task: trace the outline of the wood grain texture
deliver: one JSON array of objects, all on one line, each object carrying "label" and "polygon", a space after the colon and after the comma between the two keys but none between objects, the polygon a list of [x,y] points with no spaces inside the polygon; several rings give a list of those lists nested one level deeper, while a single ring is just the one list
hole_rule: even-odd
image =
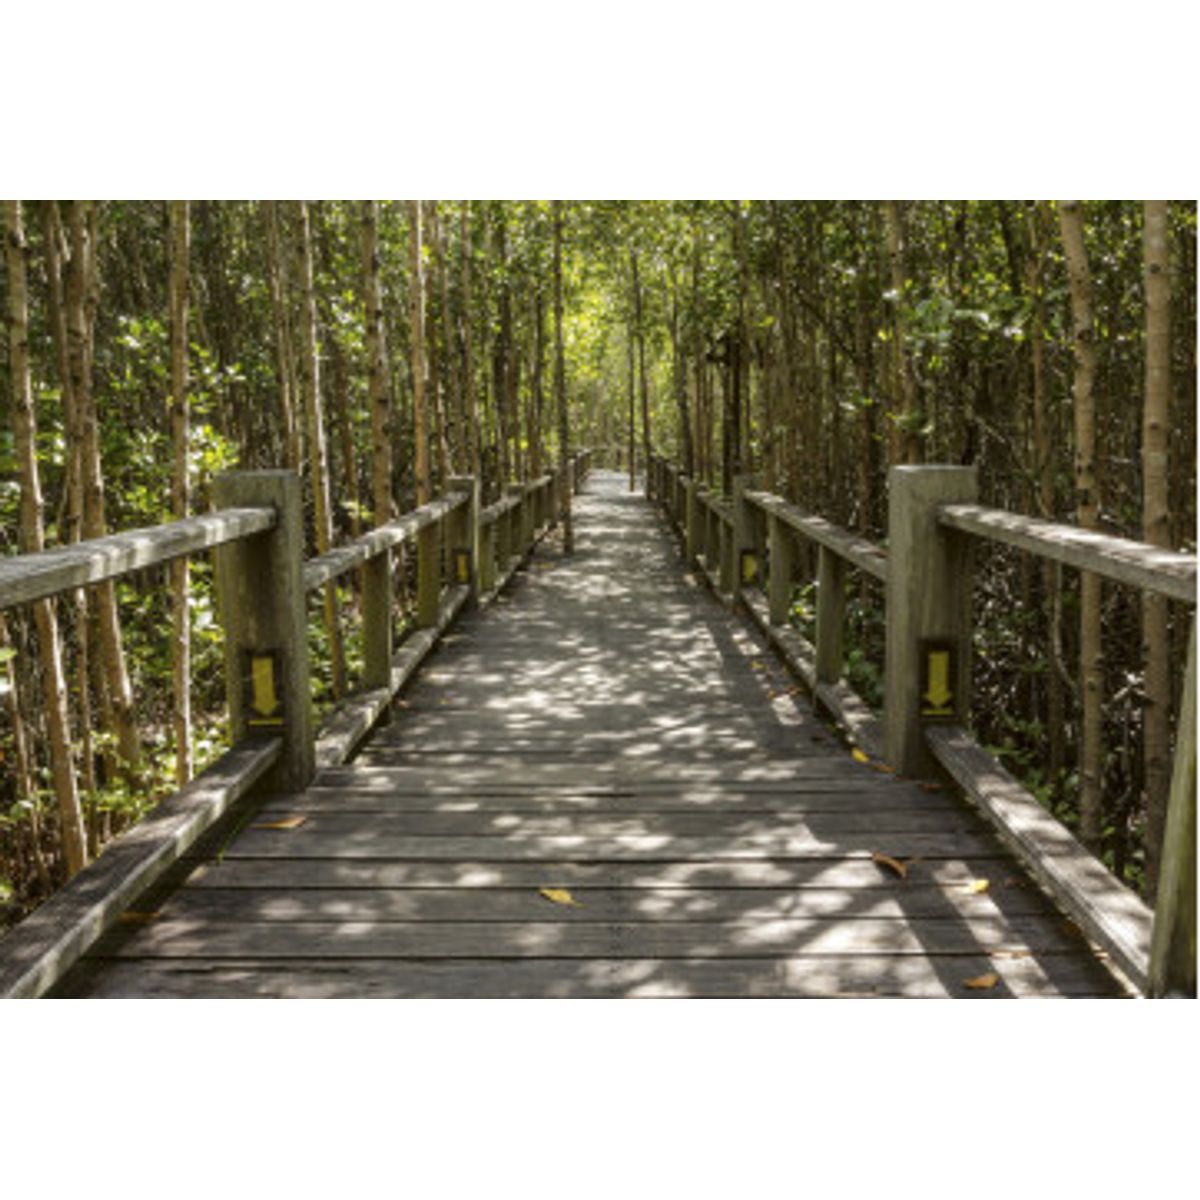
[{"label": "wood grain texture", "polygon": [[0,558],[0,609],[51,597],[64,591],[105,581],[272,529],[276,519],[274,510],[267,507],[238,507],[156,526],[133,530],[36,553]]},{"label": "wood grain texture", "polygon": [[1025,550],[1054,561],[1194,605],[1196,601],[1196,557],[1128,539],[972,504],[950,504],[940,510],[939,521],[943,526]]}]

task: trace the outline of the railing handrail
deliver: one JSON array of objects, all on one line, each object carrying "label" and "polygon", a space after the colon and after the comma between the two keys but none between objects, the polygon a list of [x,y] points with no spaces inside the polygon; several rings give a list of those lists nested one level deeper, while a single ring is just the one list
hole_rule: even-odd
[{"label": "railing handrail", "polygon": [[445,496],[412,510],[403,516],[367,532],[355,540],[305,561],[303,569],[305,591],[310,592],[364,564],[381,553],[413,539],[424,528],[449,516],[470,499],[465,493],[452,491]]},{"label": "railing handrail", "polygon": [[977,537],[1013,546],[1054,561],[1190,604],[1196,604],[1196,556],[1101,532],[1016,514],[1002,509],[972,504],[941,505],[938,518],[939,524]]},{"label": "railing handrail", "polygon": [[127,531],[36,552],[0,558],[0,610],[48,598],[79,587],[93,585],[272,529],[278,517],[271,507],[237,507]]}]

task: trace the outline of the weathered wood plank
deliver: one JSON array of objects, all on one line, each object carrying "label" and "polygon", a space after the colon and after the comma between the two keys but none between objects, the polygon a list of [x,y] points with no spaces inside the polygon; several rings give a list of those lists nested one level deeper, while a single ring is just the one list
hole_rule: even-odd
[{"label": "weathered wood plank", "polygon": [[1146,988],[1153,914],[1137,895],[1117,880],[1092,854],[960,726],[932,726],[925,732],[932,752],[998,834],[1048,892],[1111,957],[1139,988]]},{"label": "weathered wood plank", "polygon": [[281,754],[280,739],[274,738],[234,748],[182,790],[164,801],[139,824],[114,840],[103,853],[0,942],[0,998],[34,997],[43,993],[116,921],[117,917],[273,766]]},{"label": "weathered wood plank", "polygon": [[381,845],[389,838],[498,837],[508,838],[575,837],[582,839],[633,838],[661,839],[726,837],[739,846],[755,839],[807,835],[824,842],[847,835],[890,837],[895,835],[977,833],[984,828],[975,814],[962,804],[958,811],[857,811],[848,803],[835,811],[804,812],[776,811],[678,810],[607,812],[571,811],[554,813],[513,811],[509,808],[458,810],[395,808],[362,812],[283,806],[272,808],[272,820],[288,814],[304,815],[304,837],[363,837]]},{"label": "weathered wood plank", "polygon": [[536,794],[517,792],[497,796],[486,791],[444,794],[440,797],[418,792],[406,796],[341,788],[311,788],[304,793],[273,796],[262,806],[263,812],[481,812],[496,811],[537,814],[695,812],[716,811],[732,814],[835,813],[851,811],[858,814],[917,813],[963,815],[963,802],[948,792],[925,793],[911,788],[831,788],[819,779],[788,792],[693,789],[648,794],[614,791],[605,793],[565,790]]},{"label": "weathered wood plank", "polygon": [[64,591],[108,580],[274,528],[276,516],[272,508],[238,507],[151,527],[142,528],[32,554],[0,557],[0,609],[51,597]]},{"label": "weathered wood plank", "polygon": [[989,540],[1013,546],[1061,563],[1190,604],[1196,604],[1196,557],[1128,539],[972,504],[953,504],[940,508],[939,524]]},{"label": "weathered wood plank", "polygon": [[378,889],[234,888],[187,888],[171,899],[163,914],[175,920],[260,922],[265,921],[465,921],[482,922],[549,921],[681,921],[702,922],[807,917],[902,920],[911,917],[989,917],[1046,914],[1046,903],[1035,890],[998,890],[993,894],[975,894],[967,884],[954,888],[898,885],[849,893],[845,888],[763,889],[623,889],[597,886],[575,887],[571,893],[576,905],[553,905],[535,887],[499,889],[443,888]]},{"label": "weathered wood plank", "polygon": [[601,958],[680,958],[700,959],[827,954],[860,955],[976,955],[1000,952],[1069,953],[1077,949],[1077,940],[1049,921],[1028,917],[929,918],[913,917],[903,919],[792,917],[709,922],[608,922],[604,921],[428,922],[419,921],[265,922],[173,920],[164,915],[161,919],[138,923],[107,937],[93,948],[92,957],[145,958],[235,957],[444,959]]},{"label": "weathered wood plank", "polygon": [[[760,859],[701,861],[575,861],[511,862],[345,859],[228,858],[199,862],[188,882],[189,888],[389,889],[436,888],[468,889],[612,886],[622,888],[834,888],[852,892],[895,891],[897,878],[862,854],[856,858]],[[924,886],[963,887],[985,878],[1000,892],[1036,891],[1011,858],[997,857],[994,844],[988,854],[973,857],[928,858],[909,863],[905,889]]]},{"label": "weathered wood plank", "polygon": [[624,835],[585,837],[578,835],[506,836],[410,836],[368,826],[358,834],[342,832],[327,836],[304,827],[284,832],[247,829],[226,852],[226,857],[351,858],[508,861],[599,860],[730,860],[781,857],[866,857],[881,850],[897,858],[924,857],[957,857],[995,853],[990,835],[967,833],[888,833],[886,846],[880,846],[878,834],[834,834],[824,838],[804,831],[746,835],[735,840],[721,836]]},{"label": "weathered wood plank", "polygon": [[[823,956],[814,954],[801,957],[695,961],[672,959],[549,959],[417,962],[338,959],[321,964],[308,960],[104,960],[67,995],[174,998],[666,998],[831,998],[872,997],[1001,999],[1015,997],[1090,997],[1114,995],[1112,981],[1098,965],[1074,955],[992,959],[982,955],[962,955],[947,959],[895,956]],[[966,988],[965,981],[993,971],[1000,977],[997,986],[983,991]]]}]

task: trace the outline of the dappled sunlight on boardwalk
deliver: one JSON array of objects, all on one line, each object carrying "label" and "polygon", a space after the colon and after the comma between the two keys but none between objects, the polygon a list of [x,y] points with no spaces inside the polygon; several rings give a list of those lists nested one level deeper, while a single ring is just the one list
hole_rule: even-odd
[{"label": "dappled sunlight on boardwalk", "polygon": [[63,991],[107,995],[379,996],[978,996],[1114,994],[1115,984],[1074,928],[1057,915],[964,804],[934,785],[903,780],[849,755],[746,623],[717,604],[684,565],[653,510],[618,475],[597,473],[577,506],[577,552],[564,559],[554,539],[544,544],[506,597],[456,626],[352,764],[324,771],[304,795],[272,796],[233,839],[204,847],[185,867],[186,885],[165,898],[151,918],[109,936]]}]

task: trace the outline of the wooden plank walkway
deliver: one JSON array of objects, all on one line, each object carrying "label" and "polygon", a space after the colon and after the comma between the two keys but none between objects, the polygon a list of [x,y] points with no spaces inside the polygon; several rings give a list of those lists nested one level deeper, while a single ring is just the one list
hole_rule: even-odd
[{"label": "wooden plank walkway", "polygon": [[[353,763],[323,772],[305,794],[268,796],[236,835],[210,840],[69,975],[55,994],[77,996],[549,997],[1118,995],[1120,988],[1073,926],[1054,910],[966,805],[947,791],[901,779],[849,757],[745,620],[725,612],[686,570],[661,518],[615,474],[595,473],[577,504],[577,551],[565,560],[554,540],[543,544],[508,596],[457,625]],[[871,859],[877,851],[908,862],[905,880]],[[574,904],[554,903],[541,889],[567,889]],[[995,975],[990,988],[967,983]]]}]

